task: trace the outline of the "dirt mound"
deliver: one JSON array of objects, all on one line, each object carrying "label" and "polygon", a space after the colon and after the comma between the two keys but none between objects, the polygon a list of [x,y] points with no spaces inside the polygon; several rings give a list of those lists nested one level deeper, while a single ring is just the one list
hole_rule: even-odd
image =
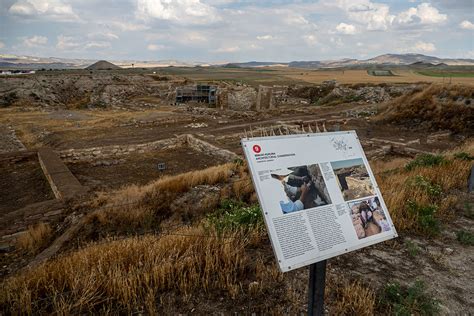
[{"label": "dirt mound", "polygon": [[107,71],[93,72],[80,71],[73,73],[41,73],[26,77],[14,76],[0,78],[0,107],[19,106],[38,106],[47,107],[56,106],[62,108],[100,108],[125,106],[129,107],[138,102],[132,102],[135,98],[144,97],[151,97],[160,99],[167,103],[172,97],[175,89],[172,83],[164,81],[157,81],[147,75],[127,73],[112,73]]},{"label": "dirt mound", "polygon": [[120,69],[122,68],[114,64],[104,60],[101,60],[85,68],[88,70],[107,70]]},{"label": "dirt mound", "polygon": [[421,90],[414,90],[412,93],[406,94],[388,103],[385,110],[380,112],[376,119],[380,122],[385,123],[397,124],[412,129],[449,130],[456,133],[470,133],[474,132],[474,93],[472,89],[466,86],[454,85],[450,86],[433,84]]}]

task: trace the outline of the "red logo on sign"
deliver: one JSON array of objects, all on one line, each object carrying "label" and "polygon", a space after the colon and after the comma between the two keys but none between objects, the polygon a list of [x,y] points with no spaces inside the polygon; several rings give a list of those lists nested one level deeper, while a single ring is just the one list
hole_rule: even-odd
[{"label": "red logo on sign", "polygon": [[256,153],[260,153],[261,151],[261,147],[258,145],[254,145],[253,147],[253,151]]}]

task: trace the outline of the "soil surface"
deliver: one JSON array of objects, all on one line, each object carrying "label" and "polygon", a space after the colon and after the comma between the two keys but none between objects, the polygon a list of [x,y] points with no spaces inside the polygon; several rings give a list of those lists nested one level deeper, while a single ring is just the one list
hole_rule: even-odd
[{"label": "soil surface", "polygon": [[36,155],[26,158],[20,161],[14,162],[0,161],[0,213],[5,214],[21,208],[33,203],[54,199],[54,196],[40,166]]},{"label": "soil surface", "polygon": [[[141,154],[135,154],[127,156],[120,160],[114,159],[105,159],[97,161],[95,164],[85,162],[79,163],[72,163],[68,165],[71,171],[78,179],[82,184],[96,190],[100,190],[115,189],[126,185],[135,184],[142,185],[166,175],[174,175],[194,170],[200,170],[211,166],[220,164],[226,162],[219,158],[204,154],[185,147],[179,147],[177,148]],[[161,171],[157,169],[159,163],[165,163],[165,170]]]}]

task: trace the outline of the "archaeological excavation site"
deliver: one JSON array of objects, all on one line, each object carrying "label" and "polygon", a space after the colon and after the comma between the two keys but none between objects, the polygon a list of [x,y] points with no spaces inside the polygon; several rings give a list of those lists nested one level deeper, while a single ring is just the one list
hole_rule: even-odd
[{"label": "archaeological excavation site", "polygon": [[[35,314],[130,314],[151,315],[265,314],[299,315],[307,312],[308,269],[304,268],[282,273],[278,267],[241,143],[242,139],[355,131],[398,233],[398,238],[328,259],[325,300],[327,315],[466,315],[474,311],[473,241],[474,199],[472,184],[474,153],[474,83],[470,77],[446,83],[435,77],[375,74],[362,70],[284,70],[260,68],[223,68],[185,67],[113,69],[106,65],[104,69],[42,71],[15,76],[0,75],[0,315]],[[346,199],[354,200],[375,190],[363,165],[341,166],[333,172]],[[364,236],[368,217],[356,223],[355,215],[353,220]]]}]

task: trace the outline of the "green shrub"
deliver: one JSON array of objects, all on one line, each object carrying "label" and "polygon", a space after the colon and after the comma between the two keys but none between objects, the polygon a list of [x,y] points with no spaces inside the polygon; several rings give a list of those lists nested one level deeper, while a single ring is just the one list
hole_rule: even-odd
[{"label": "green shrub", "polygon": [[442,190],[440,185],[437,184],[432,182],[428,179],[420,175],[418,175],[411,179],[410,180],[411,185],[421,188],[427,192],[430,197],[438,197],[442,194]]},{"label": "green shrub", "polygon": [[443,164],[447,162],[445,158],[441,155],[426,154],[423,154],[419,155],[414,159],[405,165],[405,169],[408,171],[415,169],[415,168],[424,166],[425,167],[434,166]]},{"label": "green shrub", "polygon": [[438,209],[436,205],[420,205],[413,201],[408,201],[408,210],[417,217],[417,223],[422,232],[428,235],[437,235],[440,231],[440,223],[438,219],[436,219],[435,215]]},{"label": "green shrub", "polygon": [[215,212],[207,216],[207,224],[215,228],[218,232],[222,232],[226,230],[242,229],[249,229],[257,227],[263,227],[263,219],[262,212],[259,205],[257,204],[246,206],[243,202],[231,200],[225,200],[221,203],[221,207]]},{"label": "green shrub", "polygon": [[470,246],[474,245],[474,234],[468,231],[462,230],[461,230],[456,233],[457,237],[457,239],[461,244]]},{"label": "green shrub", "polygon": [[426,292],[426,288],[423,282],[417,279],[414,284],[408,287],[403,287],[398,283],[388,283],[385,287],[380,300],[382,305],[386,308],[390,310],[393,315],[405,316],[416,315],[438,315],[440,311],[439,301],[436,299],[429,296]]},{"label": "green shrub", "polygon": [[454,156],[456,159],[470,161],[474,160],[474,156],[472,156],[469,154],[465,152],[461,152],[454,154]]},{"label": "green shrub", "polygon": [[14,103],[18,101],[19,97],[17,96],[16,92],[11,92],[4,95],[3,96],[0,100],[0,108],[4,107],[8,107],[13,105]]},{"label": "green shrub", "polygon": [[465,202],[465,216],[470,219],[474,219],[474,211],[472,206],[471,203],[467,202]]},{"label": "green shrub", "polygon": [[419,254],[420,250],[420,249],[413,241],[409,240],[408,239],[405,243],[408,252],[411,257],[415,257]]}]

